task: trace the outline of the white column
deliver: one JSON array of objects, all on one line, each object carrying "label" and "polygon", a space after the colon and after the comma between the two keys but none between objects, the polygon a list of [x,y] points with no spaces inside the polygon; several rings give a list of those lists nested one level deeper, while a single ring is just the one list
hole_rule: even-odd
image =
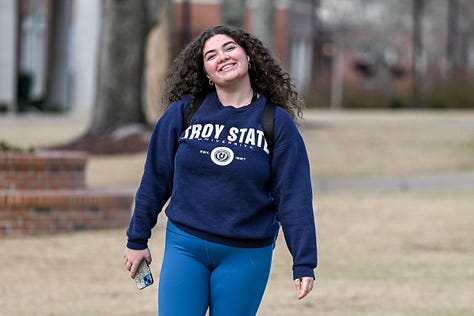
[{"label": "white column", "polygon": [[70,56],[70,47],[71,43],[70,36],[70,13],[72,4],[71,0],[63,0],[55,3],[53,12],[50,36],[50,49],[48,59],[49,64],[48,75],[48,82],[47,105],[61,108],[66,110],[70,108],[70,87],[71,83]]},{"label": "white column", "polygon": [[0,107],[7,106],[10,111],[15,110],[16,100],[16,38],[17,38],[16,33],[16,0],[2,0],[0,3],[0,28],[1,32],[0,41],[0,68],[2,73],[0,76]]},{"label": "white column", "polygon": [[96,68],[98,56],[98,49],[100,29],[101,7],[101,1],[93,0],[75,0],[73,10],[73,24],[72,63],[74,78],[74,86],[72,89],[72,97],[73,111],[80,115],[88,115],[92,109],[95,100],[96,82]]}]

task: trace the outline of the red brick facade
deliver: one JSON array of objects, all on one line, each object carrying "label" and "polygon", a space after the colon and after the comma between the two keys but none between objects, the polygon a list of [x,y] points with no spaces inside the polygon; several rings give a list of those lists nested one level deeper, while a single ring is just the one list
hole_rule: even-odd
[{"label": "red brick facade", "polygon": [[[176,33],[175,48],[179,51],[188,42],[197,36],[206,28],[221,23],[220,3],[193,3],[190,1],[187,3],[181,1],[174,3],[174,28]],[[276,57],[285,69],[288,69],[290,61],[290,51],[291,39],[295,32],[299,34],[304,29],[307,37],[312,37],[313,14],[310,12],[297,13],[291,8],[276,8],[275,13],[273,47],[272,49]],[[245,18],[245,28],[252,31],[252,23],[253,9],[248,8]],[[305,24],[303,28],[299,27],[296,22]],[[306,30],[310,28],[309,32]]]}]

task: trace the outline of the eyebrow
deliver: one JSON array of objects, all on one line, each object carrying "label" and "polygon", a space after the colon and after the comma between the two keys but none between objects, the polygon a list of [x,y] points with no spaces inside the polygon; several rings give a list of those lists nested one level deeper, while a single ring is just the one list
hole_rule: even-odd
[{"label": "eyebrow", "polygon": [[[234,44],[238,45],[237,44],[235,41],[231,40],[227,42],[222,45],[222,47],[225,47],[229,45],[230,44]],[[206,57],[208,54],[216,51],[217,50],[213,49],[211,50],[210,50],[205,53],[204,53],[203,57]]]}]

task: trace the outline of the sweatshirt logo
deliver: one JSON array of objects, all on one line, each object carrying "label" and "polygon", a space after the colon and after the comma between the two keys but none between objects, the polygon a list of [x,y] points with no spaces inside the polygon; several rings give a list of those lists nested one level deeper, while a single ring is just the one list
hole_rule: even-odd
[{"label": "sweatshirt logo", "polygon": [[211,141],[234,146],[245,146],[260,148],[269,155],[268,145],[264,136],[264,132],[261,130],[253,128],[238,128],[232,126],[225,130],[225,125],[213,124],[208,124],[193,124],[186,129],[184,133],[183,139],[193,139]]},{"label": "sweatshirt logo", "polygon": [[226,147],[215,147],[211,152],[211,159],[216,165],[223,166],[229,165],[233,160],[234,158],[234,153],[230,148]]}]

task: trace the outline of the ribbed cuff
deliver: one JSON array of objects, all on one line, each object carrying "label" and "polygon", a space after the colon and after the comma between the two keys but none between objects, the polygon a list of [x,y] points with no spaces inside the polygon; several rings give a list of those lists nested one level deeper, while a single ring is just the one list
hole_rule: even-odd
[{"label": "ribbed cuff", "polygon": [[145,239],[131,240],[129,239],[127,243],[127,248],[135,250],[142,250],[147,248],[147,240]]},{"label": "ribbed cuff", "polygon": [[293,267],[293,280],[300,279],[298,278],[305,277],[313,277],[313,280],[315,277],[314,270],[312,267],[308,266],[295,266],[297,267]]}]

